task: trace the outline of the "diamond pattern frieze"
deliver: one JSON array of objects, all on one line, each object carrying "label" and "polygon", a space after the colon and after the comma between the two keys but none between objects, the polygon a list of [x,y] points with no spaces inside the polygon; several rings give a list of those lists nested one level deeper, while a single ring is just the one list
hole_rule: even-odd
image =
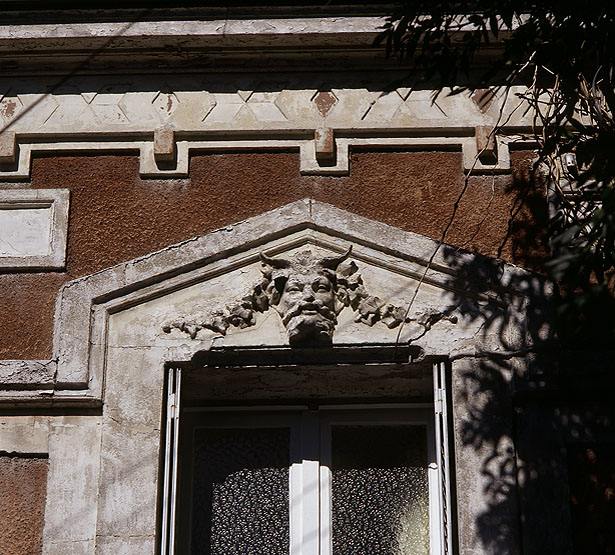
[{"label": "diamond pattern frieze", "polygon": [[12,121],[22,111],[24,106],[23,103],[17,95],[10,89],[0,97],[0,118],[5,125]]},{"label": "diamond pattern frieze", "polygon": [[90,129],[97,126],[100,122],[88,103],[87,98],[94,98],[92,97],[84,96],[80,90],[74,85],[65,85],[60,92],[52,94],[57,104],[55,108],[42,124],[45,128],[53,128],[58,127],[62,128],[69,127],[81,130]]},{"label": "diamond pattern frieze", "polygon": [[198,112],[201,116],[199,119],[201,122],[205,120],[217,104],[215,97],[213,94],[206,93],[203,98],[199,104]]},{"label": "diamond pattern frieze", "polygon": [[336,126],[346,126],[349,124],[360,124],[362,117],[366,112],[374,95],[365,89],[332,89],[332,93],[338,98],[338,101],[332,109],[327,118],[328,124]]},{"label": "diamond pattern frieze", "polygon": [[275,102],[280,92],[253,92],[247,101],[246,101],[249,108],[256,118],[258,120],[262,122],[276,122],[285,121],[286,117],[280,110],[275,103]]},{"label": "diamond pattern frieze", "polygon": [[368,106],[361,119],[366,122],[390,122],[394,117],[403,105],[403,99],[394,91],[392,92],[376,93],[372,93],[373,97]]},{"label": "diamond pattern frieze", "polygon": [[159,91],[155,95],[151,102],[153,108],[155,112],[162,120],[169,120],[176,110],[180,102],[180,100],[174,92]]},{"label": "diamond pattern frieze", "polygon": [[286,116],[275,103],[280,92],[266,92],[239,90],[235,93],[217,93],[213,95],[215,103],[202,120],[209,124],[233,122],[242,125],[249,126],[256,122],[268,123],[286,121]]},{"label": "diamond pattern frieze", "polygon": [[106,84],[101,87],[96,93],[86,92],[82,92],[81,95],[92,110],[99,123],[105,125],[107,124],[112,125],[125,124],[131,121],[120,106],[120,103],[124,95],[123,90],[126,90],[126,85]]},{"label": "diamond pattern frieze", "polygon": [[471,94],[471,98],[479,110],[483,113],[487,112],[494,101],[496,97],[495,92],[491,89],[477,89]]},{"label": "diamond pattern frieze", "polygon": [[213,95],[215,103],[214,105],[205,116],[204,119],[207,123],[227,123],[233,120],[241,109],[245,104],[244,100],[238,93],[216,93]]},{"label": "diamond pattern frieze", "polygon": [[335,105],[338,103],[339,99],[332,91],[329,90],[325,91],[319,91],[314,94],[311,100],[315,105],[317,109],[323,118],[327,117]]},{"label": "diamond pattern frieze", "polygon": [[287,89],[280,92],[274,102],[276,106],[283,114],[286,119],[298,126],[312,125],[316,127],[321,125],[323,117],[317,106],[313,101],[314,96],[319,92],[316,90],[289,90]]},{"label": "diamond pattern frieze", "polygon": [[[404,129],[434,129],[433,137],[452,127],[471,128],[493,121],[498,114],[504,99],[497,97],[481,110],[475,99],[462,95],[451,96],[441,95],[433,102],[432,91],[399,87],[383,93],[372,83],[358,77],[349,89],[338,88],[318,75],[289,78],[283,72],[280,77],[263,75],[216,75],[197,78],[180,77],[171,81],[165,76],[138,77],[77,77],[58,87],[52,86],[42,78],[25,81],[0,79],[0,126],[20,133],[35,132],[43,138],[46,145],[75,143],[75,148],[86,148],[81,144],[84,134],[94,133],[104,138],[102,142],[142,146],[144,135],[161,129],[191,132],[191,139],[179,141],[186,155],[192,147],[190,141],[207,143],[210,131],[234,131],[233,136],[224,141],[242,140],[242,136],[253,138],[260,132],[263,141],[275,140],[296,129],[304,133],[328,127],[333,135],[340,130],[368,130],[385,139],[389,130]],[[315,158],[310,149],[313,144],[301,139],[304,152],[302,171],[321,170],[316,161],[311,167],[305,160]],[[510,118],[509,125],[527,126],[527,118],[519,111]],[[354,144],[352,132],[343,145],[346,150]],[[19,176],[27,175],[28,170],[23,163],[17,172]],[[512,100],[508,100],[504,112],[513,111]],[[22,153],[37,147],[23,143]],[[153,173],[159,171],[152,160]]]},{"label": "diamond pattern frieze", "polygon": [[160,124],[160,118],[153,108],[151,103],[153,99],[152,93],[134,92],[125,92],[118,102],[118,106],[129,121],[138,124],[139,128],[152,129]]},{"label": "diamond pattern frieze", "polygon": [[45,125],[48,119],[58,107],[58,103],[54,96],[50,94],[30,93],[26,94],[20,94],[19,98],[26,110],[21,113],[19,118],[13,121],[12,129],[20,129],[34,129],[38,130]]},{"label": "diamond pattern frieze", "polygon": [[199,129],[203,127],[202,122],[209,113],[215,107],[216,103],[213,95],[205,91],[200,91],[173,91],[177,100],[175,107],[169,117],[163,121],[171,120],[173,123],[174,128],[191,130],[195,129]]},{"label": "diamond pattern frieze", "polygon": [[381,123],[390,123],[394,125],[413,125],[418,121],[433,120],[440,120],[448,116],[442,107],[443,98],[438,99],[434,102],[431,91],[413,91],[408,88],[399,88],[393,91],[376,93],[376,97],[372,99],[368,108],[362,118],[364,122]]},{"label": "diamond pattern frieze", "polygon": [[406,104],[410,109],[413,116],[419,119],[424,120],[444,119],[448,117],[447,110],[447,104],[454,103],[455,99],[444,95],[435,100],[433,98],[433,92],[428,90],[421,90],[419,91],[413,91],[406,100]]}]

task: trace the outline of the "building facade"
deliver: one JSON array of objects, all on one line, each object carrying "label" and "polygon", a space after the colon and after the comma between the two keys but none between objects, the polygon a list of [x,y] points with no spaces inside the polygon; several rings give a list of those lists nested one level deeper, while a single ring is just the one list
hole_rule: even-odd
[{"label": "building facade", "polygon": [[593,554],[614,545],[606,526],[615,455],[607,358],[575,351],[558,358],[551,331],[553,285],[543,276],[548,210],[544,190],[533,174],[532,121],[515,96],[484,92],[435,98],[429,85],[409,86],[405,68],[371,45],[381,26],[383,7],[267,7],[75,10],[10,9],[0,30],[0,121],[0,487],[1,553],[90,554],[256,553],[260,554],[573,553],[594,541]]}]

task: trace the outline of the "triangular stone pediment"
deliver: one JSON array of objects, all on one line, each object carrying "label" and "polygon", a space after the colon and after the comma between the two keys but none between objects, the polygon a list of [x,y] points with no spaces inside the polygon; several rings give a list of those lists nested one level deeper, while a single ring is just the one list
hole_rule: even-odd
[{"label": "triangular stone pediment", "polygon": [[[338,344],[414,342],[420,340],[435,326],[449,330],[457,328],[461,314],[457,311],[458,293],[446,287],[446,282],[432,275],[417,288],[422,275],[422,265],[406,260],[402,260],[369,247],[313,229],[306,229],[260,246],[258,250],[240,260],[226,259],[227,269],[221,274],[215,270],[201,281],[148,303],[151,316],[143,330],[151,341],[199,341],[216,346],[296,345],[301,347]],[[134,330],[143,323],[144,306],[124,311],[119,328]],[[288,268],[273,268],[261,260],[260,253],[265,253],[274,264],[279,262],[290,263]],[[318,260],[344,259],[333,268],[318,268]],[[296,340],[294,334],[304,320],[305,337]],[[351,246],[353,251],[347,256],[343,255]],[[309,261],[302,265],[300,261],[306,257]],[[155,331],[157,338],[148,335]],[[324,338],[319,339],[319,328]]]},{"label": "triangular stone pediment", "polygon": [[[488,350],[505,350],[521,342],[526,335],[522,313],[528,297],[527,284],[539,281],[541,291],[545,290],[544,280],[502,262],[453,250],[427,238],[375,222],[312,200],[302,200],[257,217],[67,284],[60,297],[56,343],[59,355],[58,380],[72,387],[88,381],[101,382],[105,353],[110,349],[159,349],[175,360],[214,347],[342,345],[371,344],[413,344],[426,354],[444,356]],[[74,333],[86,340],[93,347],[84,354]],[[63,332],[69,324],[73,330],[72,336]]]}]

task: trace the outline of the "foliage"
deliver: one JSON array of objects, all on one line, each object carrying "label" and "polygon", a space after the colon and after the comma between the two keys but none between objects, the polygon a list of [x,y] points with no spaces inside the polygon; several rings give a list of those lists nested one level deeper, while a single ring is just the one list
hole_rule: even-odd
[{"label": "foliage", "polygon": [[520,85],[525,92],[517,93],[533,114],[533,136],[538,145],[539,164],[547,169],[552,198],[558,209],[551,220],[550,233],[553,257],[548,265],[553,277],[563,285],[564,301],[559,304],[560,316],[571,336],[578,336],[589,320],[603,319],[613,302],[615,282],[615,122],[613,118],[615,103],[615,2],[572,3],[566,0],[530,1],[526,0],[476,1],[418,0],[401,4],[389,17],[377,42],[386,44],[388,54],[397,54],[412,63],[414,78],[434,81],[439,92],[448,88],[454,94],[465,90],[499,86],[509,93]]}]

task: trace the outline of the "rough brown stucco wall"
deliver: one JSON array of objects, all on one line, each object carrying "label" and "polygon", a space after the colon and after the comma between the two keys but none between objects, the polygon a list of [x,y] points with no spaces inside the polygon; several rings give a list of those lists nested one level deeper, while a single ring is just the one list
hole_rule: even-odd
[{"label": "rough brown stucco wall", "polygon": [[42,535],[43,531],[48,461],[42,458],[27,458],[7,456],[0,456],[0,554],[5,555],[34,555],[42,553]]},{"label": "rough brown stucco wall", "polygon": [[[310,197],[375,220],[439,239],[464,184],[461,155],[457,152],[366,152],[353,154],[350,177],[300,176],[297,153],[250,153],[195,156],[191,162],[190,177],[182,180],[143,180],[138,175],[138,159],[134,156],[56,156],[33,159],[31,182],[19,186],[38,188],[67,187],[71,189],[67,272],[0,275],[0,358],[34,359],[50,357],[54,303],[60,284],[212,230],[259,214],[298,199]],[[525,158],[519,154],[514,160],[519,169],[514,176],[473,177],[469,182],[446,241],[473,251],[527,265],[544,254],[542,233],[546,209],[541,195],[535,195],[526,202],[519,201],[519,191],[528,179]],[[515,215],[516,224],[508,225],[511,215]]]}]

